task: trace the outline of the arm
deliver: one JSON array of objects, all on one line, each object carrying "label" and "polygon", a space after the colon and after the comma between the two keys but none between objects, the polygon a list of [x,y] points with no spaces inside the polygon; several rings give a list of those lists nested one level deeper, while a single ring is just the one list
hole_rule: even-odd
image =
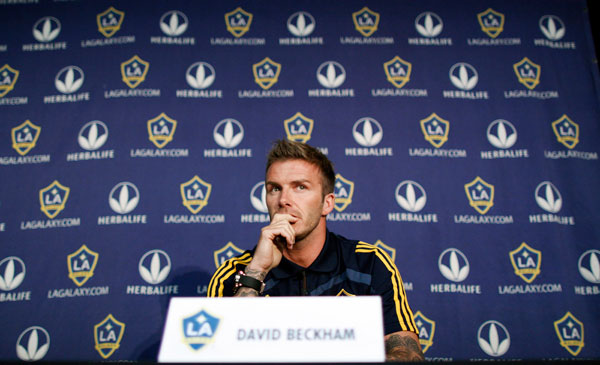
[{"label": "arm", "polygon": [[[291,224],[298,219],[286,214],[275,214],[272,219],[271,223],[267,226],[262,228],[260,237],[255,252],[254,256],[245,269],[245,274],[258,280],[263,281],[270,270],[279,265],[281,261],[284,246],[292,247],[295,242],[295,232]],[[258,292],[252,288],[240,287],[234,295],[240,297],[259,296]]]},{"label": "arm", "polygon": [[386,362],[413,361],[424,361],[424,356],[422,352],[418,337],[415,333],[408,331],[400,331],[389,334],[384,337],[385,344],[386,358]]}]

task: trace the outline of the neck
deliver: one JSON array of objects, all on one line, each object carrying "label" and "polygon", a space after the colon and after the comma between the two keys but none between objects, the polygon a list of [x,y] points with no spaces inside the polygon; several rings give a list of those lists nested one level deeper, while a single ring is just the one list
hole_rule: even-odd
[{"label": "neck", "polygon": [[298,241],[296,241],[292,249],[285,248],[283,254],[287,259],[304,268],[309,267],[316,259],[320,253],[324,245],[326,238],[326,229],[325,218],[323,217],[318,225],[309,235]]}]

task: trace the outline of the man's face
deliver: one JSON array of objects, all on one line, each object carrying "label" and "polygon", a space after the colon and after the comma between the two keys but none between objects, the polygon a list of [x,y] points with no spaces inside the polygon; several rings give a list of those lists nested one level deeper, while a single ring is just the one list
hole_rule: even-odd
[{"label": "man's face", "polygon": [[276,213],[286,213],[300,219],[292,225],[296,233],[296,241],[301,240],[310,234],[318,225],[322,217],[331,210],[325,202],[323,195],[322,177],[318,167],[303,160],[295,159],[275,162],[269,168],[266,174],[266,201],[271,220]]}]

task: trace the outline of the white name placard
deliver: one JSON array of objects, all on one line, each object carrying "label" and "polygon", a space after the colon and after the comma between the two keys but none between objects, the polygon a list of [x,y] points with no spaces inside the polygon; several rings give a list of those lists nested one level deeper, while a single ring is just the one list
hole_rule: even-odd
[{"label": "white name placard", "polygon": [[384,362],[385,358],[381,298],[377,296],[343,296],[337,297],[198,298],[171,298],[158,359],[163,362]]}]

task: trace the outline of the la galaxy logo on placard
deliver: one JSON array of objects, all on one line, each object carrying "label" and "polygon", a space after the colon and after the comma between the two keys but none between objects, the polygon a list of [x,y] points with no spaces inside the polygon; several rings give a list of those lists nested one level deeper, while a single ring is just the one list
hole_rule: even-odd
[{"label": "la galaxy logo on placard", "polygon": [[93,251],[84,244],[81,247],[67,256],[68,279],[71,279],[77,288],[61,288],[49,289],[47,295],[48,300],[57,298],[61,299],[66,298],[87,297],[94,296],[92,297],[108,295],[111,289],[107,286],[103,286],[83,287],[94,275],[99,259],[99,254]]},{"label": "la galaxy logo on placard", "polygon": [[465,224],[510,224],[514,223],[513,215],[486,215],[495,204],[495,186],[487,182],[478,176],[470,182],[464,185],[464,189],[470,206],[477,211],[481,215],[469,215],[465,214],[459,215],[454,215],[454,223]]},{"label": "la galaxy logo on placard", "polygon": [[528,284],[507,284],[498,286],[498,294],[504,295],[539,294],[562,293],[562,287],[560,283],[539,283],[533,284],[534,280],[540,275],[542,263],[542,252],[533,248],[523,241],[520,246],[509,252],[510,263],[512,264],[514,274]]},{"label": "la galaxy logo on placard", "polygon": [[57,228],[66,228],[80,226],[82,221],[79,217],[67,218],[56,218],[66,207],[67,200],[70,194],[70,188],[61,184],[58,180],[54,180],[51,184],[39,191],[39,198],[40,210],[50,219],[44,220],[22,221],[20,226],[21,230]]},{"label": "la galaxy logo on placard", "polygon": [[113,89],[104,91],[104,98],[107,99],[116,98],[139,97],[145,98],[148,97],[160,97],[161,91],[160,89],[147,88],[137,88],[145,81],[150,69],[150,62],[146,61],[136,54],[127,60],[121,62],[120,67],[121,81],[127,85],[129,89]]},{"label": "la galaxy logo on placard", "polygon": [[451,122],[442,118],[434,112],[427,117],[419,121],[419,125],[425,141],[435,148],[413,147],[409,147],[408,154],[412,157],[456,158],[467,158],[467,151],[464,149],[447,149],[441,148],[449,139],[450,128]]},{"label": "la galaxy logo on placard", "polygon": [[327,221],[353,222],[370,221],[371,217],[370,212],[345,212],[346,208],[351,204],[353,200],[355,184],[338,173],[335,177],[334,188],[334,193],[335,197],[334,204],[334,211],[333,211],[327,215]]},{"label": "la galaxy logo on placard", "polygon": [[246,33],[250,31],[253,19],[253,14],[238,6],[237,8],[229,12],[224,15],[225,25],[226,31],[230,33],[233,37],[210,37],[210,44],[214,46],[264,46],[266,42],[265,38],[259,38],[243,37]]},{"label": "la galaxy logo on placard", "polygon": [[525,86],[527,90],[514,90],[504,91],[504,96],[506,99],[513,98],[532,98],[542,100],[557,98],[559,97],[558,91],[554,90],[539,91],[533,90],[539,85],[542,71],[541,66],[532,61],[527,57],[525,57],[513,65],[513,69],[517,78],[518,82]]},{"label": "la galaxy logo on placard", "polygon": [[17,82],[18,77],[20,72],[9,65],[5,63],[0,69],[0,106],[5,105],[23,105],[28,103],[28,97],[17,96],[15,97],[4,97],[13,90]]},{"label": "la galaxy logo on placard", "polygon": [[427,97],[429,92],[425,89],[414,89],[404,88],[405,85],[411,80],[412,64],[396,55],[395,57],[383,64],[384,73],[388,82],[392,84],[395,88],[383,88],[371,89],[371,96],[376,97],[392,97],[396,96],[400,97],[404,96],[409,97]]},{"label": "la galaxy logo on placard", "polygon": [[179,185],[180,200],[182,204],[192,215],[174,214],[165,214],[163,217],[163,223],[168,224],[192,224],[196,223],[209,224],[214,224],[225,223],[225,214],[197,214],[208,205],[212,190],[212,184],[205,181],[197,175],[196,175],[189,180]]},{"label": "la galaxy logo on placard", "polygon": [[67,50],[67,42],[54,41],[60,34],[62,26],[60,22],[57,18],[50,16],[45,16],[40,19],[33,25],[32,32],[33,37],[39,43],[25,44],[22,45],[22,51],[44,51]]},{"label": "la galaxy logo on placard", "polygon": [[262,90],[250,89],[238,90],[238,98],[286,98],[294,96],[294,89],[270,89],[279,81],[279,77],[282,70],[282,65],[268,57],[265,57],[264,59],[252,65],[252,73],[254,81]]},{"label": "la galaxy logo on placard", "polygon": [[491,8],[477,14],[477,22],[479,23],[481,31],[486,34],[489,38],[468,38],[466,43],[470,46],[515,46],[521,44],[521,39],[516,37],[506,38],[499,38],[498,36],[504,31],[505,21],[505,15]]},{"label": "la galaxy logo on placard", "polygon": [[210,314],[204,310],[202,310],[197,313],[190,316],[182,320],[182,326],[183,342],[187,344],[192,349],[196,351],[213,342],[219,326],[220,319]]},{"label": "la galaxy logo on placard", "polygon": [[418,15],[415,20],[415,29],[420,36],[421,37],[408,38],[408,45],[427,46],[452,46],[453,42],[452,38],[446,37],[439,37],[443,30],[444,26],[443,20],[438,14],[428,11],[426,11]]},{"label": "la galaxy logo on placard", "polygon": [[135,43],[135,35],[114,36],[118,32],[119,32],[124,22],[125,17],[125,13],[111,6],[104,11],[96,15],[96,27],[98,32],[102,34],[105,38],[89,39],[81,40],[81,48],[118,45]]},{"label": "la galaxy logo on placard", "polygon": [[352,21],[354,25],[354,30],[358,32],[363,37],[349,36],[340,36],[340,44],[347,45],[389,45],[394,44],[394,38],[390,36],[378,37],[372,37],[373,34],[378,31],[380,22],[380,14],[372,10],[365,6],[361,9],[352,13]]},{"label": "la galaxy logo on placard", "polygon": [[47,154],[35,155],[27,155],[31,150],[36,147],[42,128],[34,124],[29,120],[26,121],[11,129],[11,136],[12,148],[16,151],[19,156],[4,156],[0,157],[0,165],[13,165],[32,164],[49,163],[51,160],[51,155]]}]

